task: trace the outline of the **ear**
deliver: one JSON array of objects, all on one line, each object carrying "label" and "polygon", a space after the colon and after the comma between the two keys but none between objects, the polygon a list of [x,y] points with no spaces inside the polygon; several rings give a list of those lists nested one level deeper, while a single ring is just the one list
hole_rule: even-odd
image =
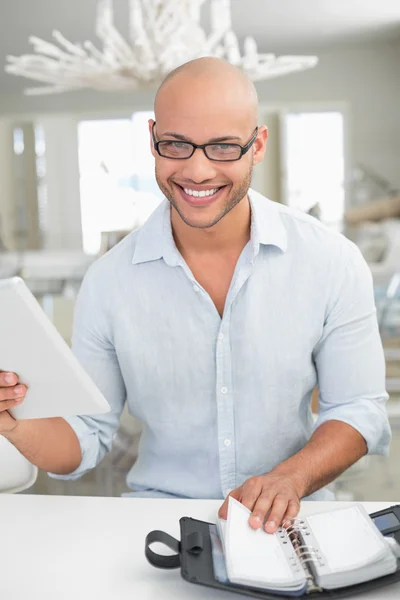
[{"label": "ear", "polygon": [[154,158],[156,156],[156,152],[154,147],[153,140],[152,132],[153,124],[156,122],[152,119],[149,119],[148,124],[149,128],[150,140],[150,146],[151,152]]},{"label": "ear", "polygon": [[267,126],[263,125],[259,127],[257,137],[253,145],[253,166],[261,162],[264,156],[266,150],[266,146],[268,137],[268,131]]}]

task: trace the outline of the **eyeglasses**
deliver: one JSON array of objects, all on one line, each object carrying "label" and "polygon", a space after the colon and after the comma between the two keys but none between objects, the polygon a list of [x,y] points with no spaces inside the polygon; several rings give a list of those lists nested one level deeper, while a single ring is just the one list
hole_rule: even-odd
[{"label": "eyeglasses", "polygon": [[152,135],[154,147],[160,156],[165,158],[181,160],[189,159],[194,153],[197,148],[202,149],[207,158],[213,161],[228,162],[240,160],[244,154],[246,154],[253,144],[258,134],[258,126],[254,131],[252,136],[248,143],[244,146],[238,144],[224,143],[212,143],[200,145],[185,141],[167,140],[156,141],[154,133],[155,121],[152,127]]}]

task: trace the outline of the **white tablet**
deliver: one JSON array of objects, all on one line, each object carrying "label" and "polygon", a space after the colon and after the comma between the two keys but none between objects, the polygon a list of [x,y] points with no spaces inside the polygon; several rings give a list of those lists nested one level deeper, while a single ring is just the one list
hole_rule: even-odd
[{"label": "white tablet", "polygon": [[49,418],[59,416],[86,415],[110,412],[110,406],[41,307],[23,280],[17,276],[9,279],[0,279],[0,371],[15,372],[19,377],[19,381],[27,386],[28,390],[24,402],[20,405],[10,410],[10,414],[17,419]]}]

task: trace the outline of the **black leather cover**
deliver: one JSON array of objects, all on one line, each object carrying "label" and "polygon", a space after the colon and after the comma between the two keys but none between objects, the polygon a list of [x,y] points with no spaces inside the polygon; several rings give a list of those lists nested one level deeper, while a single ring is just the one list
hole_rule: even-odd
[{"label": "black leather cover", "polygon": [[[289,595],[268,593],[245,586],[221,583],[214,578],[211,542],[209,531],[210,523],[183,516],[180,520],[181,542],[162,531],[154,531],[148,534],[145,545],[145,553],[148,560],[153,566],[160,568],[180,568],[182,577],[189,582],[210,587],[244,594],[250,597],[265,600],[295,600],[295,596]],[[400,599],[400,561],[398,561],[398,568],[395,573],[363,583],[333,590],[316,591],[303,596],[320,600],[345,598],[393,584],[398,583]],[[173,556],[161,556],[151,551],[149,545],[154,542],[162,542],[177,553]]]}]

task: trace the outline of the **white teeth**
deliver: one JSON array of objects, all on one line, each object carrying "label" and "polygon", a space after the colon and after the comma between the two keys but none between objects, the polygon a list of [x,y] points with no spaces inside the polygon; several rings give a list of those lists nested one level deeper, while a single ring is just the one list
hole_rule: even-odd
[{"label": "white teeth", "polygon": [[201,197],[206,197],[214,195],[220,188],[217,188],[209,190],[200,190],[202,191],[197,190],[193,190],[186,188],[184,188],[185,193],[191,196],[198,197],[203,198]]}]

